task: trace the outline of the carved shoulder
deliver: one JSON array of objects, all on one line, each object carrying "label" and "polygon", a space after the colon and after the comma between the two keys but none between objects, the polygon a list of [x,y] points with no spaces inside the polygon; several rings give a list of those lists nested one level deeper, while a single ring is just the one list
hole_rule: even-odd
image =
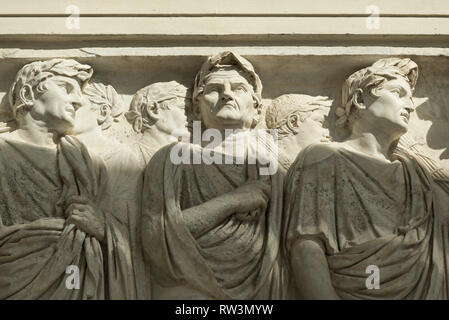
[{"label": "carved shoulder", "polygon": [[318,144],[313,144],[307,147],[298,155],[298,159],[302,158],[302,166],[312,166],[339,154],[339,148],[342,148],[336,143],[316,143]]}]

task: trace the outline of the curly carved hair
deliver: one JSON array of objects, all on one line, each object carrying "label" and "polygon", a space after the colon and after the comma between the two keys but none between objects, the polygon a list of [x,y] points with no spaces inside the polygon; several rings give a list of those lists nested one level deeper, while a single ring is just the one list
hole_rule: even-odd
[{"label": "curly carved hair", "polygon": [[312,96],[300,94],[284,94],[273,100],[266,110],[265,118],[266,124],[268,129],[277,129],[279,138],[297,133],[295,129],[290,127],[288,123],[288,119],[290,115],[297,114],[302,122],[315,110],[322,109],[329,111],[333,101],[327,97],[319,96]]},{"label": "curly carved hair", "polygon": [[356,98],[355,93],[358,89],[362,89],[364,91],[369,91],[373,88],[393,79],[402,78],[408,82],[413,93],[418,77],[418,67],[416,63],[410,59],[394,58],[379,59],[371,66],[358,71],[349,76],[343,85],[342,90],[342,106],[336,109],[336,114],[338,118],[336,122],[336,127],[342,127],[346,126],[350,128],[352,127],[352,120],[355,113],[357,113],[354,99]]},{"label": "curly carved hair", "polygon": [[27,105],[21,96],[21,91],[23,87],[30,86],[32,90],[41,93],[46,92],[45,80],[51,77],[58,76],[65,76],[77,80],[79,83],[82,90],[93,75],[93,68],[89,65],[81,64],[72,59],[50,59],[52,60],[41,61],[37,61],[27,64],[20,69],[16,75],[15,79],[9,91],[9,101],[13,118],[16,118],[18,110]]},{"label": "curly carved hair", "polygon": [[100,109],[100,113],[97,122],[101,126],[102,130],[106,130],[111,126],[113,122],[119,122],[118,118],[123,112],[123,101],[114,88],[110,85],[105,85],[101,83],[89,83],[84,90],[85,95],[94,107]]},{"label": "curly carved hair", "polygon": [[124,114],[127,119],[132,125],[135,132],[142,133],[154,124],[149,116],[149,110],[159,109],[164,110],[170,109],[174,102],[181,98],[188,106],[191,101],[190,96],[191,92],[189,88],[175,81],[171,81],[169,82],[161,82],[152,84],[137,91],[132,100],[129,111]]}]

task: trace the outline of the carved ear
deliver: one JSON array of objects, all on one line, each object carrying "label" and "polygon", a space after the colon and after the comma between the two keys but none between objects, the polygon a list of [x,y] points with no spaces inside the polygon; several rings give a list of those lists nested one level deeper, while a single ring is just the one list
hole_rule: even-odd
[{"label": "carved ear", "polygon": [[98,123],[101,124],[105,123],[105,122],[110,116],[111,110],[107,105],[103,104],[100,108],[99,110],[98,119]]},{"label": "carved ear", "polygon": [[363,90],[359,88],[355,90],[355,91],[352,98],[352,105],[356,106],[359,110],[365,109],[366,107],[364,103],[363,96]]},{"label": "carved ear", "polygon": [[153,122],[154,122],[158,121],[160,117],[160,113],[159,111],[160,107],[158,103],[156,102],[155,102],[150,105],[147,106],[147,114],[149,119]]},{"label": "carved ear", "polygon": [[290,114],[287,118],[287,123],[286,123],[289,129],[295,132],[297,132],[299,128],[301,121],[301,120],[298,114]]},{"label": "carved ear", "polygon": [[35,98],[34,95],[32,88],[29,84],[26,84],[20,89],[19,96],[24,105],[29,107],[32,106],[33,106]]},{"label": "carved ear", "polygon": [[255,109],[260,109],[262,107],[260,102],[257,99],[254,93],[253,95],[252,93],[253,105]]}]

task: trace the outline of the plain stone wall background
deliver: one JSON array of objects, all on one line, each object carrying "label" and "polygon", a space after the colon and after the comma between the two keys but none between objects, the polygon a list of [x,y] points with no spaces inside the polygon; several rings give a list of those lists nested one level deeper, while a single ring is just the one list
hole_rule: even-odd
[{"label": "plain stone wall background", "polygon": [[[20,1],[2,1],[0,11],[0,115],[2,120],[9,120],[6,93],[20,67],[30,61],[57,57],[74,58],[81,62],[94,66],[94,80],[113,85],[128,106],[133,94],[139,89],[154,82],[175,80],[190,85],[201,64],[208,55],[224,50],[233,50],[249,59],[254,65],[264,84],[263,98],[271,99],[285,93],[298,93],[330,96],[334,101],[334,109],[340,102],[340,89],[345,77],[383,57],[394,56],[410,57],[418,63],[420,71],[416,95],[419,106],[411,118],[410,131],[417,140],[427,144],[429,152],[449,168],[449,1],[445,0],[372,0],[349,0],[341,1],[327,0],[305,1],[292,0],[208,1],[177,1],[171,0],[157,1],[81,0],[77,1],[24,0]],[[378,29],[367,27],[373,18],[371,5],[379,9]],[[70,28],[77,17],[72,6],[79,10],[79,28]]]}]

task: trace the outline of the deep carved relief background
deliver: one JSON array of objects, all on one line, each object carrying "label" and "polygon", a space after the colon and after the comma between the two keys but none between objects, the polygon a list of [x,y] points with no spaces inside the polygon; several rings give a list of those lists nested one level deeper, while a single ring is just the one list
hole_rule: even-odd
[{"label": "deep carved relief background", "polygon": [[[316,64],[315,57],[289,59],[283,56],[244,58],[236,52],[226,51],[204,58],[171,57],[173,63],[158,65],[158,58],[143,63],[132,57],[125,61],[93,59],[93,63],[71,59],[53,59],[8,65],[2,103],[0,143],[0,299],[429,299],[448,299],[448,230],[449,178],[446,148],[448,76],[427,57],[356,58],[357,63],[335,56]],[[378,268],[381,279],[369,278],[368,268]],[[147,64],[151,72],[141,69]]]}]

